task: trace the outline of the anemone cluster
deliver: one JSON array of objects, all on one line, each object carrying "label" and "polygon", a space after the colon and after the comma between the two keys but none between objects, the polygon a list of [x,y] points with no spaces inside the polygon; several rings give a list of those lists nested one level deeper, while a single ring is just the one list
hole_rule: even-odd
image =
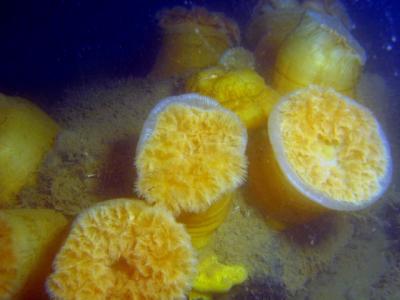
[{"label": "anemone cluster", "polygon": [[[178,78],[180,95],[166,97],[152,108],[143,124],[135,153],[129,153],[128,172],[136,173],[135,182],[127,181],[132,197],[107,199],[78,212],[70,221],[59,211],[48,208],[21,208],[18,198],[23,188],[35,186],[40,167],[49,151],[54,156],[57,151],[52,147],[60,128],[51,118],[28,100],[0,95],[0,299],[23,298],[32,295],[62,299],[180,299],[187,297],[211,299],[215,293],[224,293],[246,280],[249,275],[245,265],[220,263],[216,254],[203,249],[212,242],[213,235],[229,216],[236,196],[244,190],[249,196],[249,203],[261,211],[266,219],[282,228],[306,223],[328,212],[360,210],[376,202],[388,188],[391,179],[392,163],[389,144],[383,130],[371,111],[357,101],[356,86],[366,59],[365,52],[351,33],[352,23],[340,1],[284,1],[260,0],[246,29],[242,48],[239,26],[225,15],[197,7],[190,9],[178,7],[161,11],[157,17],[164,37],[150,78]],[[285,297],[284,285],[265,279],[254,279],[232,294],[244,300],[248,296],[264,299],[264,289],[270,290],[271,297]],[[101,176],[76,174],[101,184]]]}]

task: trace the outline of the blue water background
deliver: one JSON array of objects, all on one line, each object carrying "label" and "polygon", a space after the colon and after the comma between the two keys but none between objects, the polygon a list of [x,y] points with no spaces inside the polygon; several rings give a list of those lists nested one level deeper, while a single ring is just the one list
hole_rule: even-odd
[{"label": "blue water background", "polygon": [[[243,27],[246,23],[257,0],[243,1],[182,1],[75,1],[59,1],[0,1],[0,35],[1,39],[0,56],[0,90],[14,94],[29,94],[35,98],[41,95],[48,95],[63,89],[74,82],[88,80],[106,74],[110,76],[144,76],[151,68],[160,43],[160,35],[155,18],[156,13],[160,8],[181,5],[188,7],[195,5],[206,6],[211,10],[222,11],[234,19]],[[350,14],[357,26],[354,33],[366,49],[369,57],[367,68],[384,74],[388,77],[400,78],[400,3],[395,0],[374,1],[370,0],[344,1],[347,6]]]}]

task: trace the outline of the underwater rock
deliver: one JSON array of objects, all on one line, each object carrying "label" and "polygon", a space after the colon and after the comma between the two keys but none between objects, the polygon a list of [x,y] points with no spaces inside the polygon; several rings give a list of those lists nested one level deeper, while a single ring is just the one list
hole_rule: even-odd
[{"label": "underwater rock", "polygon": [[384,209],[382,218],[385,220],[384,225],[384,230],[391,245],[392,249],[396,252],[400,260],[400,202],[388,202]]},{"label": "underwater rock", "polygon": [[[133,178],[135,171],[133,163],[129,164],[134,158],[135,143],[147,114],[160,98],[164,98],[172,93],[174,81],[167,80],[154,82],[146,79],[123,78],[98,82],[65,91],[64,99],[55,105],[51,112],[62,128],[55,143],[53,150],[48,153],[46,159],[38,170],[38,176],[36,184],[28,187],[24,187],[19,196],[19,202],[24,207],[53,208],[67,215],[76,215],[83,210],[100,201],[107,199],[111,196],[121,196],[121,190],[115,190],[122,185],[124,196],[133,194]],[[124,166],[119,170],[116,165]],[[131,184],[128,191],[126,186]]]}]

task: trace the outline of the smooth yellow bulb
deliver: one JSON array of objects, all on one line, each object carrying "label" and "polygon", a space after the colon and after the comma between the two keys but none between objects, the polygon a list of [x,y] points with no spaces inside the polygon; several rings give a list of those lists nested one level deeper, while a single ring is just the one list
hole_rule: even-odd
[{"label": "smooth yellow bulb", "polygon": [[46,152],[51,148],[59,128],[57,124],[45,113],[32,103],[25,99],[14,97],[10,97],[0,94],[0,166],[0,207],[11,207],[16,201],[16,196],[22,187],[25,185],[34,183],[36,179],[36,172]]},{"label": "smooth yellow bulb", "polygon": [[331,87],[341,93],[351,97],[355,97],[355,91],[365,60],[365,52],[358,43],[344,27],[341,23],[334,18],[327,15],[320,14],[313,12],[307,12],[303,17],[301,22],[297,28],[286,38],[278,53],[274,69],[273,80],[273,87],[283,94],[314,84],[328,88]]}]

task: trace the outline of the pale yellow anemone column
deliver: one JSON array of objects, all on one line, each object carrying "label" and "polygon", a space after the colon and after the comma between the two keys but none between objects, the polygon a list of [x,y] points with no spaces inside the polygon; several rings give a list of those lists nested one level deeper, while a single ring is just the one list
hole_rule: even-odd
[{"label": "pale yellow anemone column", "polygon": [[162,40],[160,49],[154,66],[151,75],[156,77],[163,78],[178,75],[186,75],[196,70],[216,64],[221,55],[226,49],[239,43],[240,39],[240,33],[238,27],[234,21],[227,18],[222,14],[210,12],[204,8],[196,7],[190,10],[182,7],[175,7],[175,8],[164,10],[159,14],[159,24],[162,30]]},{"label": "pale yellow anemone column", "polygon": [[381,127],[368,109],[351,99],[332,90],[311,85],[309,88],[297,91],[284,98],[276,105],[271,113],[268,125],[254,133],[251,137],[248,149],[249,161],[249,191],[253,201],[263,208],[267,216],[275,220],[288,224],[304,223],[329,210],[348,211],[362,209],[372,204],[380,198],[390,182],[392,165],[389,146]]},{"label": "pale yellow anemone column", "polygon": [[195,94],[186,94],[163,99],[150,113],[143,127],[136,153],[136,163],[138,178],[136,186],[138,193],[150,203],[167,208],[176,216],[179,221],[185,224],[195,246],[200,247],[205,245],[213,232],[224,220],[229,210],[234,191],[245,179],[247,168],[247,160],[245,154],[247,139],[247,133],[239,118],[233,113],[223,108],[216,102],[209,98]]},{"label": "pale yellow anemone column", "polygon": [[346,11],[345,7],[339,0],[308,0],[304,1],[290,0],[260,0],[254,9],[244,37],[249,47],[254,50],[257,63],[257,70],[269,81],[272,77],[277,55],[286,38],[299,26],[304,14],[308,11],[314,11],[335,20],[350,31],[354,26]]},{"label": "pale yellow anemone column", "polygon": [[67,220],[61,213],[48,209],[5,209],[0,211],[0,299],[45,299],[45,294],[44,285],[46,276],[50,273],[50,269],[53,258],[61,241],[63,231],[67,229]]},{"label": "pale yellow anemone column", "polygon": [[11,97],[0,94],[0,201],[0,207],[10,207],[14,205],[16,201],[16,195],[24,185],[34,183],[36,176],[36,171],[47,151],[51,148],[58,130],[57,124],[44,112],[32,103],[25,99],[16,97]]},{"label": "pale yellow anemone column", "polygon": [[281,1],[260,0],[255,8],[244,37],[250,48],[254,50],[257,64],[257,69],[265,78],[270,79],[278,50],[289,33],[293,31],[297,27],[301,20],[303,14],[305,10],[297,0]]},{"label": "pale yellow anemone column", "polygon": [[331,87],[341,93],[351,97],[355,97],[355,90],[366,59],[365,51],[340,22],[336,18],[310,11],[304,14],[300,24],[284,41],[278,53],[273,73],[273,87],[279,92],[283,94],[305,87],[311,84],[316,84],[325,87]]}]

